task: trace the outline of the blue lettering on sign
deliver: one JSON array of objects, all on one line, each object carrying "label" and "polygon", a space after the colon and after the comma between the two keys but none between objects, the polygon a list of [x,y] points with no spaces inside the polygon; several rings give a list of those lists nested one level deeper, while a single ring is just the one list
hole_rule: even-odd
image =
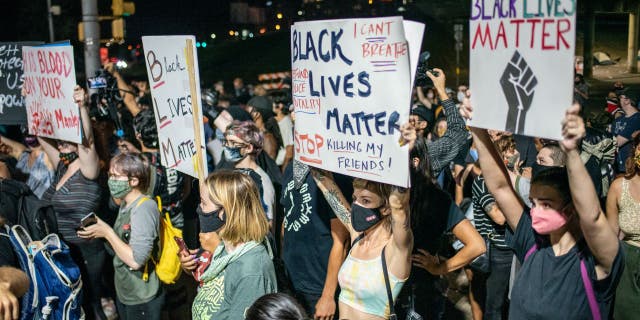
[{"label": "blue lettering on sign", "polygon": [[[354,90],[354,80],[355,76],[353,72],[347,74],[343,76],[339,75],[332,76],[330,75],[321,75],[318,77],[314,77],[314,72],[310,69],[308,73],[309,89],[310,95],[315,97],[338,96],[342,95],[346,97],[352,98],[356,96]],[[358,84],[357,95],[360,97],[369,97],[371,93],[371,85],[369,81],[369,74],[365,71],[361,71],[357,77],[357,86]],[[328,86],[324,85],[328,82]]]},{"label": "blue lettering on sign", "polygon": [[[357,113],[345,114],[341,117],[337,108],[334,108],[327,111],[326,122],[326,129],[331,130],[333,125],[337,131],[347,135],[347,131],[352,135],[363,135],[372,136],[372,127],[378,135],[393,135],[395,130],[399,131],[399,127],[398,123],[399,119],[399,113],[395,111],[392,112],[387,119],[387,112],[385,111],[374,114],[361,112]],[[365,125],[363,131],[361,124]],[[373,124],[370,120],[374,119]]]},{"label": "blue lettering on sign", "polygon": [[[318,61],[320,56],[321,61],[327,62],[334,60],[338,57],[347,65],[351,65],[352,61],[344,55],[343,51],[339,42],[341,37],[343,34],[343,30],[335,31],[331,31],[330,36],[328,30],[324,29],[319,33],[317,46],[312,31],[305,32],[304,41],[302,32],[296,31],[294,30],[292,38],[293,43],[292,46],[293,51],[292,56],[293,62],[300,60],[309,60],[311,56],[313,56],[313,60]],[[323,53],[324,44],[328,41],[330,46],[330,51],[328,50]]]}]

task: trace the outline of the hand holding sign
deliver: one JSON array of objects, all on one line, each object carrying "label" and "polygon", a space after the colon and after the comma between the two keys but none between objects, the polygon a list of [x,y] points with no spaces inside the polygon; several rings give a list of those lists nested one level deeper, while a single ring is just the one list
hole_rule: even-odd
[{"label": "hand holding sign", "polygon": [[565,117],[562,122],[562,129],[563,139],[560,143],[562,150],[566,152],[574,150],[578,148],[581,140],[585,135],[586,131],[583,119],[579,116],[580,108],[580,104],[574,104],[565,112]]},{"label": "hand holding sign", "polygon": [[78,104],[79,107],[83,107],[85,104],[85,93],[84,89],[77,85],[76,85],[74,89],[73,96],[74,102]]}]

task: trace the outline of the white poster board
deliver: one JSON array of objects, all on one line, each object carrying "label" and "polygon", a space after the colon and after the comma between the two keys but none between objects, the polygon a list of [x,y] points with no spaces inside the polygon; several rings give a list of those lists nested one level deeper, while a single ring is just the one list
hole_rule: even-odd
[{"label": "white poster board", "polygon": [[30,134],[77,143],[81,143],[82,134],[79,107],[74,101],[73,94],[76,81],[73,51],[73,47],[65,43],[30,47],[22,47],[24,75],[23,86],[26,96],[27,121]]},{"label": "white poster board", "polygon": [[524,135],[555,139],[561,139],[561,121],[567,108],[571,105],[573,98],[573,80],[574,76],[573,63],[575,47],[576,7],[577,0],[560,1],[532,0],[514,0],[512,1],[491,1],[482,5],[477,1],[471,1],[471,14],[469,27],[470,63],[470,87],[472,91],[471,102],[474,107],[474,116],[470,125],[483,128],[508,131]]},{"label": "white poster board", "polygon": [[[142,38],[147,70],[158,131],[159,145],[162,164],[168,168],[172,168],[196,178],[200,177],[197,171],[202,170],[203,175],[207,176],[206,156],[202,112],[200,108],[195,109],[193,104],[201,102],[200,82],[194,36],[146,36]],[[194,74],[190,75],[194,81],[196,96],[192,97],[189,69],[187,65],[189,58],[194,63]],[[187,55],[187,40],[190,40],[192,56]]]},{"label": "white poster board", "polygon": [[[295,158],[303,163],[334,172],[404,187],[409,187],[408,156],[408,147],[400,145],[400,125],[408,121],[412,80],[409,56],[410,50],[401,17],[386,17],[382,18],[332,20],[301,22],[295,23],[291,31],[293,101],[296,120],[294,136]],[[423,39],[421,34],[415,38]]]}]

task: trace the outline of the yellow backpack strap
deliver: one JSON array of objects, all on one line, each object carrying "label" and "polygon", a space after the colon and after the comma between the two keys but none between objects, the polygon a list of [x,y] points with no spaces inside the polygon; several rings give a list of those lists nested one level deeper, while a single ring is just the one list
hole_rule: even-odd
[{"label": "yellow backpack strap", "polygon": [[147,198],[149,197],[144,197],[142,198],[137,202],[136,207],[137,208],[143,203],[151,199]]},{"label": "yellow backpack strap", "polygon": [[161,214],[162,212],[162,201],[160,196],[156,196],[156,201],[158,205],[158,209]]}]

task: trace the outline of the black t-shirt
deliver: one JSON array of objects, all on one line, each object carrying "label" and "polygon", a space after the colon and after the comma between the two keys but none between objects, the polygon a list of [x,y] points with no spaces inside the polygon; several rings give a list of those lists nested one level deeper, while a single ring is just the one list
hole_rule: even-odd
[{"label": "black t-shirt", "polygon": [[16,267],[20,268],[18,261],[16,257],[8,234],[5,226],[0,226],[0,267],[7,266]]},{"label": "black t-shirt", "polygon": [[[509,316],[513,319],[591,319],[591,314],[584,285],[582,279],[580,267],[580,256],[583,257],[603,318],[607,318],[615,291],[624,267],[624,258],[621,244],[612,266],[609,276],[601,280],[596,280],[595,265],[595,260],[587,245],[582,241],[578,242],[569,252],[561,256],[556,256],[547,237],[537,235],[532,227],[532,221],[527,207],[522,215],[515,232],[507,229],[506,242],[511,246],[522,265],[521,269],[516,278],[512,291]],[[526,253],[537,243],[539,249],[534,252],[524,261]]]},{"label": "black t-shirt", "polygon": [[[416,219],[416,223],[412,224],[412,229],[414,237],[414,245],[413,252],[418,253],[417,249],[424,249],[434,255],[447,256],[451,254],[451,247],[450,238],[446,234],[465,218],[463,213],[447,193],[434,187],[433,189],[423,195],[428,203],[428,209],[424,212],[418,212],[412,210],[412,219]],[[424,269],[413,266],[411,273],[411,279],[417,283],[431,283],[431,287],[435,277]]]},{"label": "black t-shirt", "polygon": [[[294,185],[292,161],[286,169],[283,180],[281,204],[284,210],[284,219],[283,223],[284,233],[282,252],[282,257],[295,291],[310,294],[321,295],[326,278],[329,255],[333,244],[331,233],[330,221],[336,217],[310,174],[308,174],[303,185],[297,190]],[[334,173],[335,181],[349,201],[352,192],[351,183],[348,178]]]},{"label": "black t-shirt", "polygon": [[164,211],[169,212],[172,216],[182,212],[182,201],[185,175],[173,168],[164,167],[161,164],[158,151],[153,153],[145,153],[144,155],[148,158],[150,163],[155,169],[155,183],[153,186],[152,195],[153,197],[160,196]]}]

